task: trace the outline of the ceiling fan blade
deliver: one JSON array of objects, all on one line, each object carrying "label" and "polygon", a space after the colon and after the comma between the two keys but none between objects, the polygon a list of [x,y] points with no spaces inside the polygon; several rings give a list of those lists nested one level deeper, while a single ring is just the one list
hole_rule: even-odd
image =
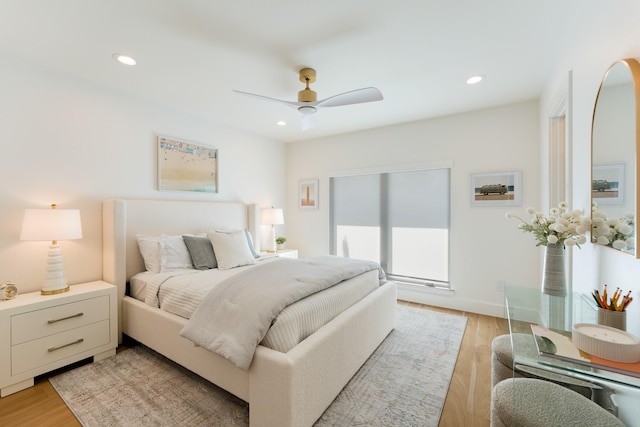
[{"label": "ceiling fan blade", "polygon": [[256,98],[268,101],[275,102],[286,105],[295,109],[298,109],[299,106],[304,105],[298,102],[292,102],[273,98],[261,95],[235,90],[233,90],[234,92],[239,94]]},{"label": "ceiling fan blade", "polygon": [[310,129],[316,126],[316,122],[315,115],[313,114],[304,114],[302,118],[302,131],[305,131]]},{"label": "ceiling fan blade", "polygon": [[316,107],[331,107],[355,104],[364,103],[383,100],[383,95],[376,87],[368,87],[339,94],[322,100],[317,103]]}]

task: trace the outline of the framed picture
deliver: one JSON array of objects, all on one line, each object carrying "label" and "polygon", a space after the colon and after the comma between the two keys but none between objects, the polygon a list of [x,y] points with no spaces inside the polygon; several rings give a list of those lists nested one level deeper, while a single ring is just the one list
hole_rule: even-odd
[{"label": "framed picture", "polygon": [[299,182],[299,208],[304,209],[318,209],[318,195],[319,179],[306,179]]},{"label": "framed picture", "polygon": [[190,142],[158,136],[158,191],[183,191],[209,193],[218,193],[218,149]]},{"label": "framed picture", "polygon": [[610,163],[594,164],[592,171],[592,199],[600,205],[624,204],[624,193],[625,163]]},{"label": "framed picture", "polygon": [[521,171],[517,170],[513,171],[505,171],[485,173],[472,173],[470,176],[470,184],[471,204],[477,206],[517,205],[521,205],[521,193],[522,189],[521,180]]}]

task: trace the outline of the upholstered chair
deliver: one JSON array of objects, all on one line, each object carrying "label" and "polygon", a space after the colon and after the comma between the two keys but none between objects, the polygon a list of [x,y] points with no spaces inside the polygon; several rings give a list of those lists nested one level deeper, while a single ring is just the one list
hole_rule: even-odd
[{"label": "upholstered chair", "polygon": [[[492,377],[492,388],[499,382],[507,378],[529,376],[518,371],[514,371],[511,338],[509,334],[506,334],[495,337],[492,342],[492,357],[491,361]],[[514,333],[513,338],[518,348],[526,349],[526,355],[535,358],[537,354],[537,349],[532,335]]]},{"label": "upholstered chair", "polygon": [[577,427],[589,426],[594,427],[608,427],[625,426],[619,419],[594,402],[583,396],[553,382],[531,378],[512,378],[501,381],[493,388],[491,406],[491,427],[511,427],[515,426],[530,427],[546,427],[550,426]]},{"label": "upholstered chair", "polygon": [[538,352],[533,335],[513,333],[511,337],[507,334],[496,337],[492,342],[492,358],[491,362],[492,370],[492,388],[501,381],[508,378],[535,378],[548,380],[568,388],[590,399],[593,397],[593,390],[601,388],[597,385],[588,383],[588,382],[543,370],[532,367],[516,367],[514,370],[513,361],[513,356],[511,342],[512,337],[518,348],[524,350],[524,354],[534,359],[537,357]]}]

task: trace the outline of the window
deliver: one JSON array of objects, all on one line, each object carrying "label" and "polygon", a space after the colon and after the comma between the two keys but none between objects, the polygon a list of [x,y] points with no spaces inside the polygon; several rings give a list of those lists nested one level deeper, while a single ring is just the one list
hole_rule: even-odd
[{"label": "window", "polygon": [[367,174],[351,176],[332,177],[330,181],[331,203],[331,237],[332,253],[346,257],[372,260],[380,263],[389,277],[397,281],[449,288],[449,234],[450,212],[450,168]]}]

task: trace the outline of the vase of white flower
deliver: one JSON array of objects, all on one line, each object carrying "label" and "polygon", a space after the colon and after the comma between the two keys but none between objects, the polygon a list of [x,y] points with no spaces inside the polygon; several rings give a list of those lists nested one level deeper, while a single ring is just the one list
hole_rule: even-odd
[{"label": "vase of white flower", "polygon": [[545,248],[545,255],[543,273],[543,293],[556,296],[566,296],[567,292],[564,253],[565,251],[564,246],[558,243],[552,244],[548,243]]},{"label": "vase of white flower", "polygon": [[591,223],[588,217],[583,216],[583,212],[579,210],[569,211],[566,202],[561,202],[557,208],[550,209],[550,214],[545,216],[531,208],[527,208],[527,213],[531,215],[531,222],[526,221],[510,212],[506,212],[506,217],[520,220],[519,228],[523,231],[532,233],[537,241],[536,246],[545,246],[545,257],[542,286],[543,292],[550,295],[563,296],[567,294],[564,254],[566,246],[575,246],[579,247],[586,242],[585,234]]}]

